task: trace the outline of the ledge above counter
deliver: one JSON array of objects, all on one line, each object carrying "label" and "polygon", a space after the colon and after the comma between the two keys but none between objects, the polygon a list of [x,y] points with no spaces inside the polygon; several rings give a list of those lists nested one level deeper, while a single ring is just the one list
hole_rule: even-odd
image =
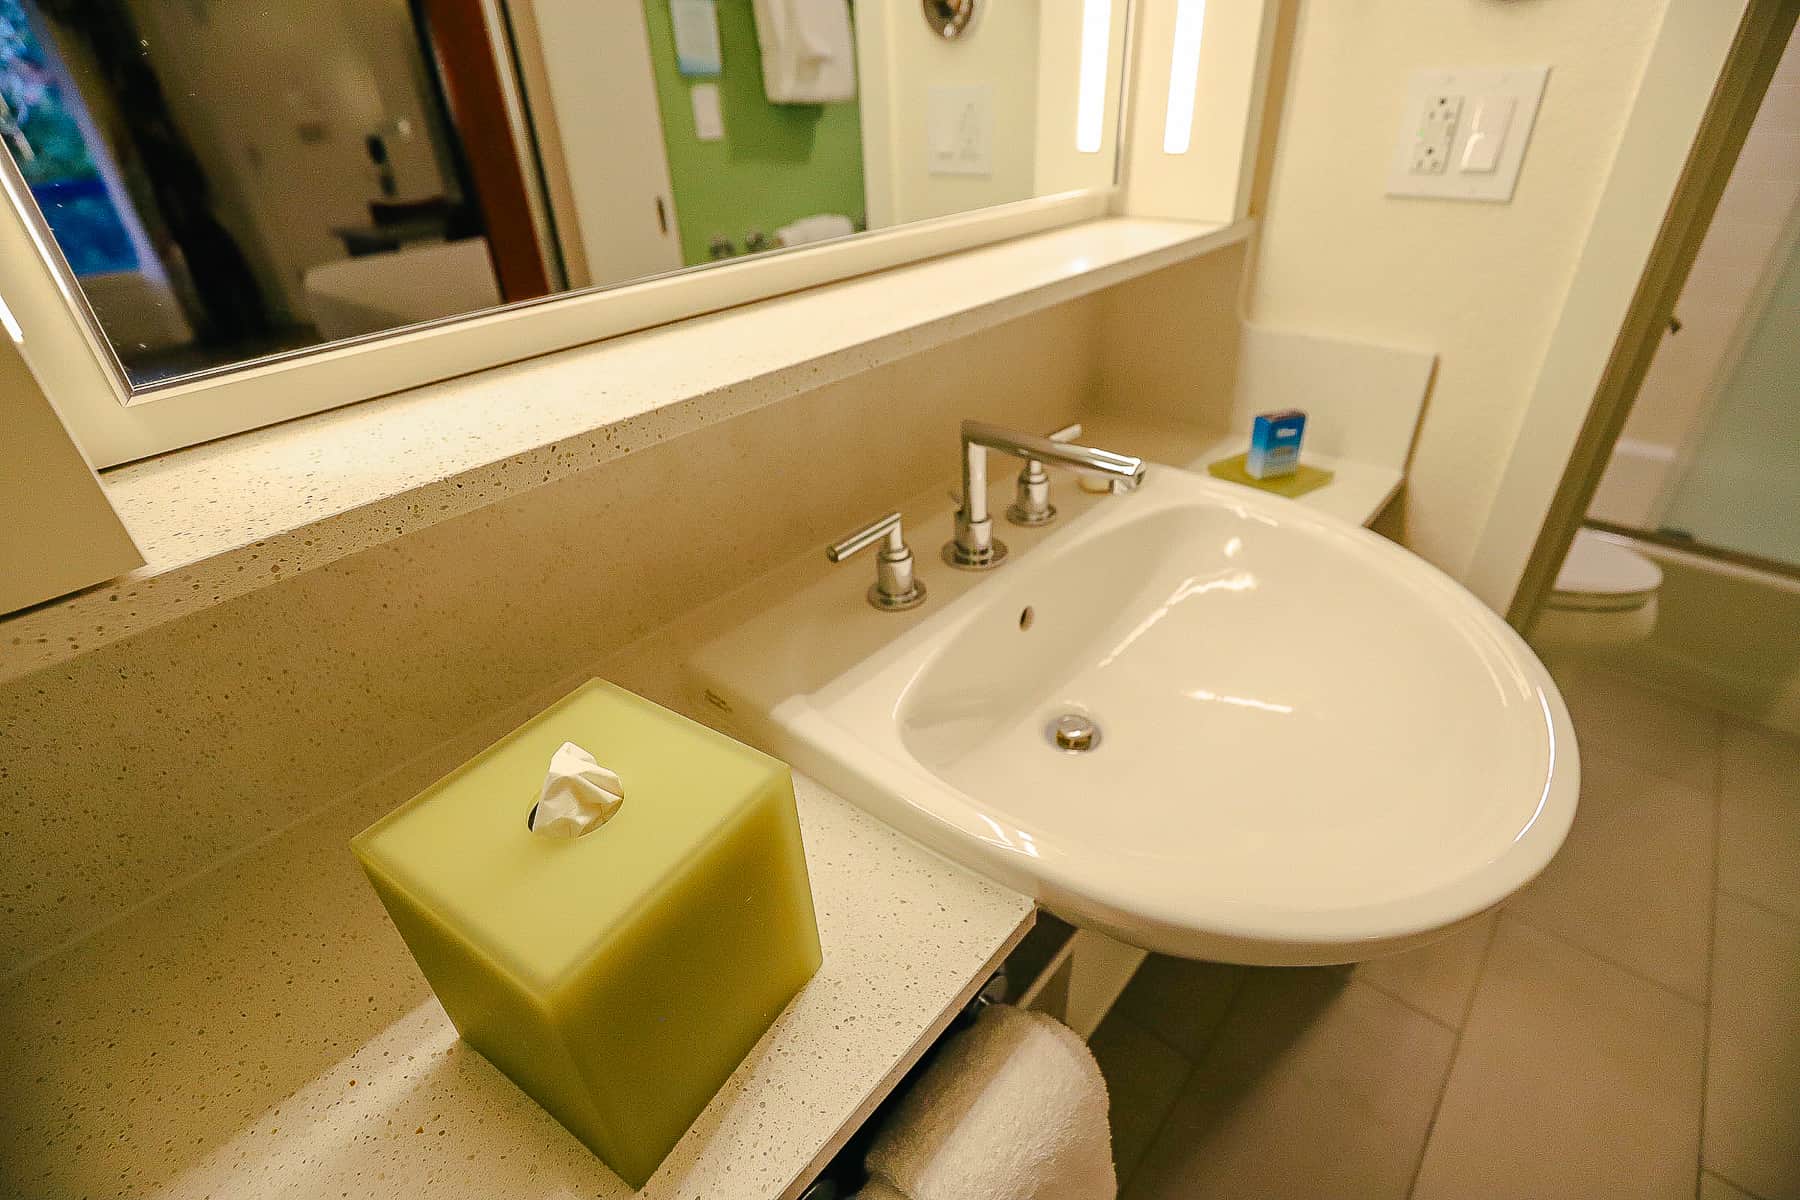
[{"label": "ledge above counter", "polygon": [[1078,297],[1245,241],[1252,224],[1218,225],[1107,218],[812,289],[399,393],[110,470],[102,476],[109,496],[145,555],[147,566],[119,579],[0,619],[0,681],[12,679],[630,453]]}]

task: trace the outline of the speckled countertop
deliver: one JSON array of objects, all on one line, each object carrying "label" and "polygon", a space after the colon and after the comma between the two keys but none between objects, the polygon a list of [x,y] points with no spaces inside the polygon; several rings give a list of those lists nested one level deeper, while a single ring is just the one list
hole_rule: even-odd
[{"label": "speckled countertop", "polygon": [[103,477],[108,494],[146,559],[146,566],[116,580],[0,619],[0,681],[10,679],[654,444],[1242,240],[1251,226],[1109,218],[1024,237],[602,341],[319,414],[110,470]]},{"label": "speckled countertop", "polygon": [[[357,795],[327,810],[244,857],[157,902],[0,988],[0,1195],[55,1200],[65,1197],[251,1198],[292,1197],[626,1197],[635,1193],[491,1066],[459,1041],[347,850],[347,839],[393,803]],[[1032,903],[935,858],[807,779],[795,779],[825,963],[747,1058],[641,1193],[645,1197],[769,1200],[798,1191],[1031,924]]]}]

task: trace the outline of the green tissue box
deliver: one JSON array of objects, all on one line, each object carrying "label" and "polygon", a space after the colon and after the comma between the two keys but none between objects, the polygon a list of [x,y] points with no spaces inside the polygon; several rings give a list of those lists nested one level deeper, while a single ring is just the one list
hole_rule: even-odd
[{"label": "green tissue box", "polygon": [[[414,957],[460,1034],[635,1188],[640,1188],[777,1015],[820,965],[821,954],[789,769],[780,762],[603,681],[594,679],[352,839],[352,847]],[[575,742],[621,778],[625,801],[611,819],[579,837],[561,840],[531,830],[527,823],[551,756],[566,741]]]}]

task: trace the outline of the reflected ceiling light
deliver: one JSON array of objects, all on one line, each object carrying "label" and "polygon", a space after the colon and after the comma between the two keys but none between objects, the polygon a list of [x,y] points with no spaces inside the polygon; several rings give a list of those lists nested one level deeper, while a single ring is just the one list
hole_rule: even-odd
[{"label": "reflected ceiling light", "polygon": [[1190,148],[1206,0],[1178,0],[1171,60],[1163,148],[1167,154],[1185,154]]},{"label": "reflected ceiling light", "polygon": [[1081,153],[1097,153],[1101,149],[1106,98],[1106,82],[1110,45],[1112,0],[1084,0],[1078,86],[1076,148]]},{"label": "reflected ceiling light", "polygon": [[1295,711],[1294,706],[1273,702],[1264,701],[1254,698],[1218,694],[1202,689],[1197,689],[1185,693],[1191,698],[1199,701],[1222,703],[1244,708],[1249,708],[1284,715],[1292,715]]}]

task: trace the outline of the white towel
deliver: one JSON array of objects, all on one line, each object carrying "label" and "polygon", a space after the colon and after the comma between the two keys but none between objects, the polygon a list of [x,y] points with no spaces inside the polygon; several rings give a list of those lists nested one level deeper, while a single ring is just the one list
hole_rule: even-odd
[{"label": "white towel", "polygon": [[754,0],[753,10],[762,56],[765,93],[770,103],[809,104],[851,100],[856,94],[855,47],[847,0]]},{"label": "white towel", "polygon": [[1077,1034],[1045,1015],[997,1005],[984,1011],[975,1026],[952,1039],[902,1102],[872,1145],[865,1164],[875,1179],[858,1196],[868,1200],[1114,1200],[1118,1190],[1113,1168],[1106,1084],[1090,1052]]},{"label": "white towel", "polygon": [[846,215],[826,213],[805,217],[776,230],[776,236],[781,245],[790,247],[848,236],[855,232],[854,222]]}]

